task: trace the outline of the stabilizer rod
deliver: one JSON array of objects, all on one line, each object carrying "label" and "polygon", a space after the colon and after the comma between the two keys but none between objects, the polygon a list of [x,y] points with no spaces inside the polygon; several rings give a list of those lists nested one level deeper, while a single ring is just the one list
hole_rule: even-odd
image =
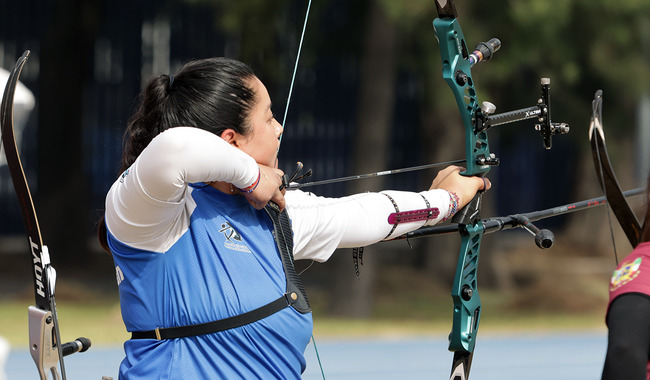
[{"label": "stabilizer rod", "polygon": [[[481,220],[485,234],[515,228],[523,228],[535,235],[536,243],[542,249],[549,248],[553,240],[553,234],[547,230],[541,230],[534,226],[531,222],[586,209],[598,206],[605,205],[607,201],[605,196],[599,197],[542,210],[525,213],[506,216],[486,218]],[[458,233],[462,225],[454,223],[440,226],[424,227],[400,236],[391,240],[400,240],[452,233]],[[646,187],[642,187],[622,192],[626,198],[642,194],[646,191]]]}]

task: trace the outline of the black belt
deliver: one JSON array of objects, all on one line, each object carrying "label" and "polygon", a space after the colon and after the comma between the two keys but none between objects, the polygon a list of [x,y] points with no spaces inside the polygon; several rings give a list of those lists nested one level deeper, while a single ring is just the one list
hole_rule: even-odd
[{"label": "black belt", "polygon": [[298,297],[295,293],[281,295],[281,297],[265,305],[251,311],[238,315],[210,322],[192,325],[164,328],[158,328],[148,331],[138,331],[132,332],[131,339],[155,339],[159,340],[180,338],[208,334],[243,326],[257,321],[273,314],[291,305]]}]

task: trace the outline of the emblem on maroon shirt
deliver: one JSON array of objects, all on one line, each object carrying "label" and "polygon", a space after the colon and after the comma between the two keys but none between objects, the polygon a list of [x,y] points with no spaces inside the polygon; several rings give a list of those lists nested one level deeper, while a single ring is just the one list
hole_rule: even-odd
[{"label": "emblem on maroon shirt", "polygon": [[625,262],[617,269],[614,272],[610,282],[610,291],[614,291],[624,285],[635,279],[639,275],[641,271],[640,269],[642,261],[641,257],[629,262]]}]

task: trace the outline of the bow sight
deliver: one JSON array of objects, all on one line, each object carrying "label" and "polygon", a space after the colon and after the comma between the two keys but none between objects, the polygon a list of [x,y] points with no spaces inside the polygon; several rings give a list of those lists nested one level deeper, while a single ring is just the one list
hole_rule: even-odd
[{"label": "bow sight", "polygon": [[552,145],[551,135],[569,133],[569,126],[565,123],[553,123],[551,120],[550,97],[550,78],[541,78],[541,96],[538,100],[536,106],[526,108],[494,115],[492,115],[497,107],[491,103],[486,101],[481,104],[481,112],[477,114],[476,121],[476,129],[479,131],[486,130],[492,127],[511,123],[528,119],[537,118],[539,123],[535,125],[535,129],[539,131],[543,138],[545,148],[550,149]]}]

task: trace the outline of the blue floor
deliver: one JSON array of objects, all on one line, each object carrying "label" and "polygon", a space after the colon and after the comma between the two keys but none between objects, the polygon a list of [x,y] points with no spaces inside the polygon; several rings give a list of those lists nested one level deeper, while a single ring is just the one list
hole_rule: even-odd
[{"label": "blue floor", "polygon": [[[606,348],[606,332],[582,333],[562,333],[554,332],[525,335],[499,336],[490,332],[479,336],[471,372],[471,380],[489,379],[562,380],[599,379]],[[452,355],[448,350],[445,336],[417,339],[412,338],[339,340],[324,339],[316,340],[326,379],[371,379],[375,380],[394,379],[448,379]],[[67,357],[65,363],[68,380],[101,380],[102,376],[112,376],[117,380],[117,368],[122,357],[122,347],[92,347],[89,351]],[[8,380],[19,380],[38,379],[38,374],[27,349],[11,351],[5,370]],[[314,348],[310,343],[306,353],[308,367],[303,376],[305,380],[322,379]]]}]

